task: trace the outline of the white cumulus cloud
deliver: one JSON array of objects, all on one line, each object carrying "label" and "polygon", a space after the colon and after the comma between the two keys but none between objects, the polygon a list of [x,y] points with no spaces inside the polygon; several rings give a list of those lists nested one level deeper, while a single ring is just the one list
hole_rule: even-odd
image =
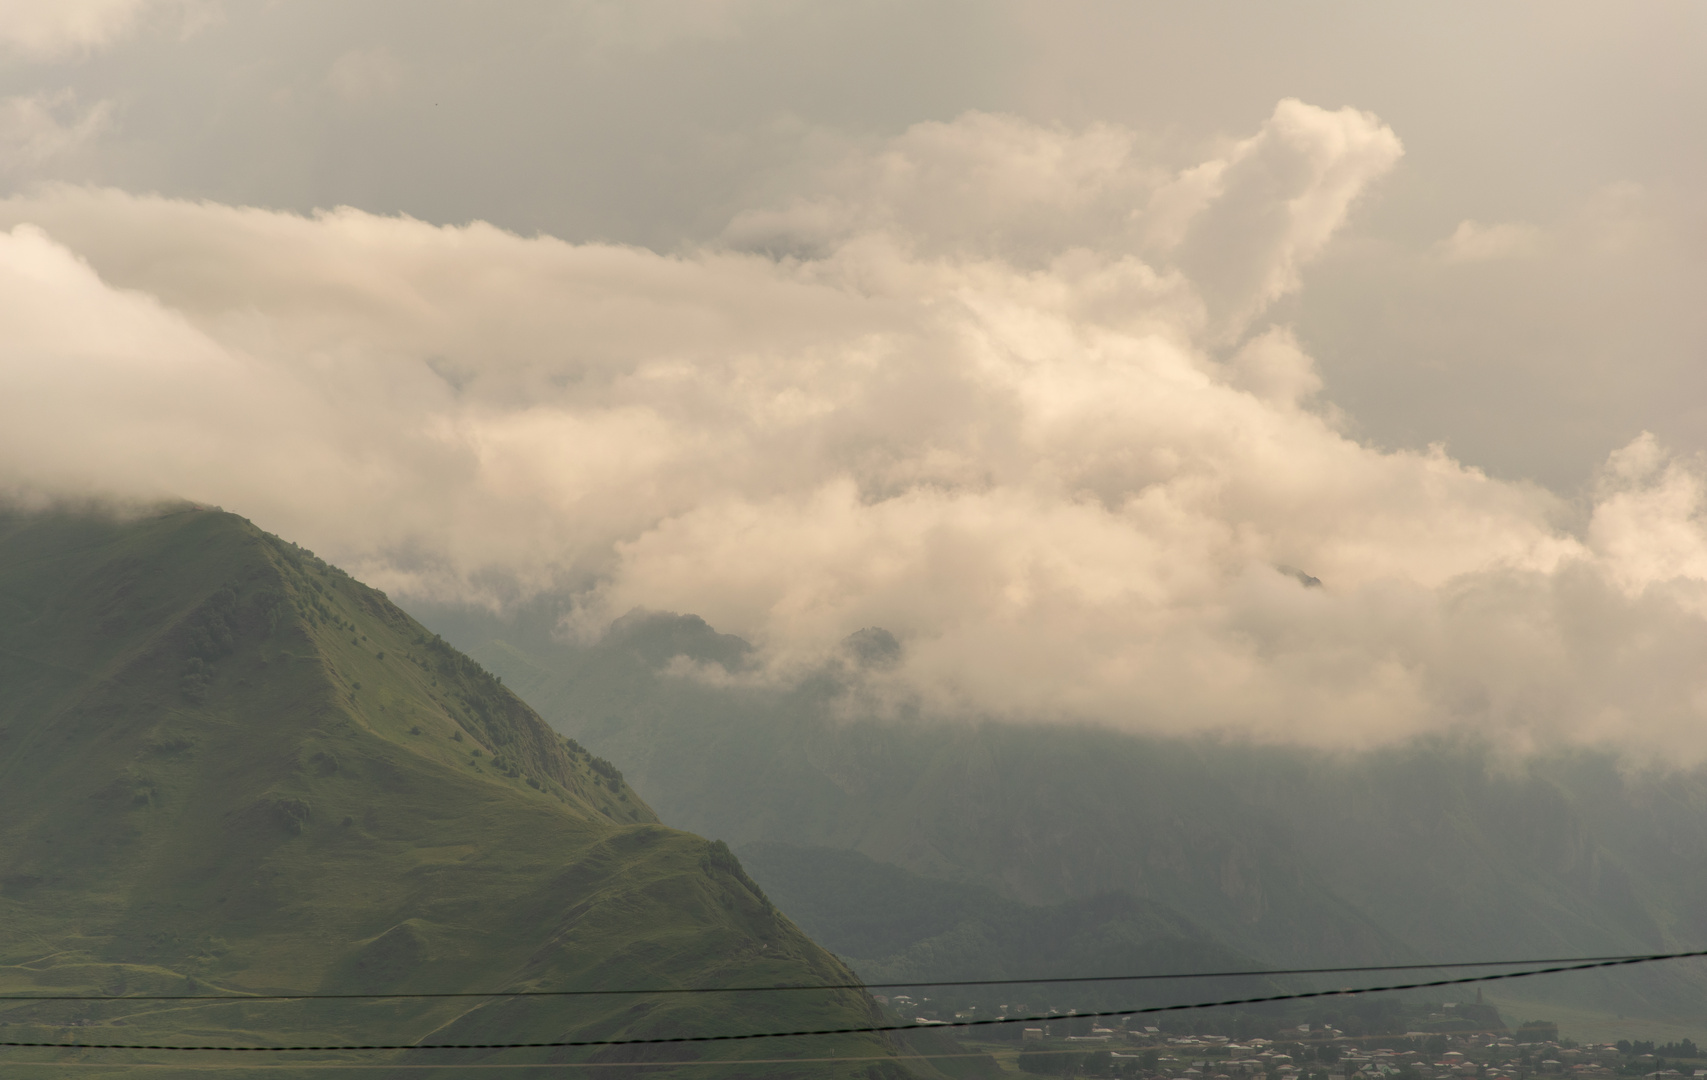
[{"label": "white cumulus cloud", "polygon": [[186,495],[243,512],[405,597],[492,599],[549,587],[577,593],[576,629],[593,631],[633,607],[692,611],[760,646],[766,679],[809,668],[860,627],[885,626],[903,643],[900,663],[873,676],[876,697],[969,714],[1087,718],[1158,731],[1214,730],[1345,746],[1470,724],[1520,742],[1606,738],[1700,755],[1707,684],[1694,659],[1707,644],[1707,503],[1701,470],[1645,437],[1612,455],[1585,516],[1541,487],[1492,479],[1444,451],[1382,452],[1346,435],[1306,350],[1265,314],[1400,152],[1397,138],[1370,115],[1283,102],[1259,132],[1185,172],[1146,165],[1129,131],[1051,129],[985,113],[918,127],[820,177],[817,187],[732,223],[726,246],[671,255],[341,210],[308,216],[63,186],[0,202],[0,427],[0,485],[20,494]]}]

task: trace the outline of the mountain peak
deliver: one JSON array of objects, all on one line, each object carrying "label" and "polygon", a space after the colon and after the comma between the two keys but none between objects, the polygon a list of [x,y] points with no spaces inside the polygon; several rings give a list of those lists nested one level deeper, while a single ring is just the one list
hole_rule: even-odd
[{"label": "mountain peak", "polygon": [[[0,993],[49,986],[68,993],[179,992],[186,985],[236,992],[476,991],[852,981],[852,975],[777,912],[723,846],[661,825],[615,767],[554,732],[492,675],[427,631],[384,596],[308,552],[223,511],[177,509],[128,519],[69,513],[0,513],[0,926]],[[579,999],[573,1012],[503,1000],[390,1002],[381,1009],[205,1003],[157,1013],[141,1002],[88,1009],[75,1003],[0,1006],[14,1038],[56,1040],[75,1017],[124,1026],[103,1042],[173,1041],[189,1030],[301,1041],[305,1022],[323,1043],[528,1040],[742,1030],[760,1026],[855,1027],[877,1015],[867,996],[850,990],[784,1002],[646,997]],[[889,1052],[878,1037],[830,1040],[867,1056]]]}]

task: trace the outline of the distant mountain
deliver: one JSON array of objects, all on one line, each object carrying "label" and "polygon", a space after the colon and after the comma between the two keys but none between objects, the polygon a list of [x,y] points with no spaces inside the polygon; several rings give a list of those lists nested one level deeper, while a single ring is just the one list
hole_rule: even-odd
[{"label": "distant mountain", "polygon": [[[847,850],[940,881],[981,885],[1019,903],[1046,906],[1122,893],[1186,913],[1207,938],[1230,950],[1288,965],[1639,953],[1707,944],[1707,778],[1702,772],[1635,772],[1605,753],[1572,752],[1511,761],[1464,743],[1425,742],[1362,755],[1148,737],[1086,727],[850,718],[846,706],[862,660],[851,644],[847,661],[786,689],[716,686],[668,672],[673,655],[740,666],[746,645],[689,616],[636,613],[590,646],[557,642],[543,610],[506,623],[446,610],[432,616],[563,730],[619,763],[665,820],[747,849],[760,842]],[[1521,994],[1618,1014],[1697,1019],[1707,976],[1698,963],[1528,981]]]},{"label": "distant mountain", "polygon": [[[555,733],[499,681],[375,592],[305,551],[226,513],[185,508],[125,520],[75,513],[0,513],[0,994],[461,992],[847,982],[851,975],[775,909],[725,846],[664,826],[611,764]],[[65,1042],[312,1043],[517,1042],[859,1025],[880,1015],[863,992],[810,994],[233,1003],[0,1003],[0,1040]],[[401,1055],[317,1055],[312,1063],[685,1059],[852,1055],[864,1061],[779,1070],[786,1075],[906,1076],[881,1038],[851,1036],[761,1044]],[[83,1063],[161,1060],[161,1055],[81,1052]],[[777,1074],[770,1066],[738,1066],[733,1075]]]},{"label": "distant mountain", "polygon": [[[981,885],[940,881],[874,861],[855,851],[758,842],[738,849],[743,863],[776,902],[816,941],[847,959],[866,979],[877,982],[913,982],[935,978],[1013,980],[1056,974],[1069,977],[1250,970],[1259,962],[1224,947],[1188,919],[1158,903],[1116,893],[1046,905],[1022,904]],[[1119,983],[1091,986],[1054,984],[914,990],[910,996],[930,995],[956,1009],[976,1004],[987,1017],[1004,1008],[1013,1013],[1044,1012],[1051,1008],[1112,1009],[1176,1000],[1180,992],[1242,997],[1282,990],[1272,979],[1241,979],[1171,983]],[[946,1020],[943,1008],[922,1010]]]}]

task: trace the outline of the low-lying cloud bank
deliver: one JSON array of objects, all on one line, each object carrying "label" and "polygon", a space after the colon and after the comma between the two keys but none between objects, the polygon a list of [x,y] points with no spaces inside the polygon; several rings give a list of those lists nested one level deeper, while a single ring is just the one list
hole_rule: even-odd
[{"label": "low-lying cloud bank", "polygon": [[577,632],[592,632],[633,607],[693,612],[758,644],[771,678],[814,664],[860,627],[887,627],[904,647],[877,689],[934,709],[1035,718],[1084,717],[1156,732],[1216,731],[1355,747],[1461,726],[1521,744],[1604,740],[1697,757],[1707,749],[1707,536],[1702,472],[1644,437],[1612,454],[1586,509],[1536,487],[1494,480],[1445,453],[1380,452],[1343,435],[1307,354],[1267,313],[1402,149],[1375,117],[1285,101],[1259,131],[1184,173],[1152,168],[1121,129],[1055,130],[982,113],[914,128],[877,153],[846,162],[793,202],[738,217],[720,248],[673,255],[338,211],[311,217],[81,188],[51,188],[0,202],[0,425],[0,486],[20,496],[190,497],[227,506],[312,546],[400,596],[494,602],[550,587],[578,593]]}]

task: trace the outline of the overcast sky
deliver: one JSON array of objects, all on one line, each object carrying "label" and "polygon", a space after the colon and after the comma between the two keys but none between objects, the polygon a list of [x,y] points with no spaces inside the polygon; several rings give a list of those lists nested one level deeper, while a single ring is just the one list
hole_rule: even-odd
[{"label": "overcast sky", "polygon": [[1521,739],[1609,738],[1702,748],[1707,560],[1700,459],[1707,437],[1707,4],[802,3],[731,0],[525,3],[0,1],[0,482],[31,499],[73,492],[208,499],[309,544],[403,596],[500,600],[544,587],[576,595],[584,633],[634,605],[695,612],[762,645],[774,678],[810,664],[861,625],[886,625],[908,648],[886,691],[948,710],[1084,716],[1172,731],[1214,728],[1352,744],[1491,719]]}]

